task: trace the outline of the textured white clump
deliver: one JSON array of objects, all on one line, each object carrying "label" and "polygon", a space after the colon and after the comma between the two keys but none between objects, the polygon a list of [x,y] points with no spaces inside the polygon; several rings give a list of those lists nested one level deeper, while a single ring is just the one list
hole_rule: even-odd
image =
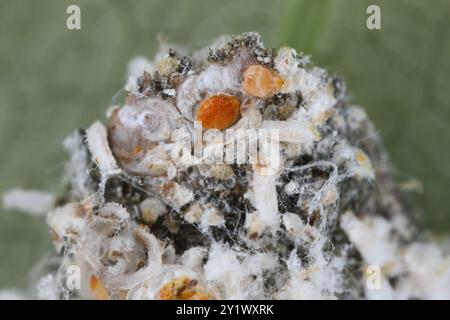
[{"label": "textured white clump", "polygon": [[79,203],[69,203],[62,207],[59,207],[49,212],[47,216],[47,222],[52,229],[54,231],[61,237],[71,232],[80,233],[84,227],[86,222],[83,215],[83,209]]},{"label": "textured white clump", "polygon": [[184,215],[184,219],[188,222],[192,224],[197,224],[203,232],[207,232],[210,227],[213,226],[217,227],[219,226],[223,226],[225,221],[223,216],[220,211],[213,207],[209,205],[205,205],[201,203],[195,203],[188,209]]},{"label": "textured white clump", "polygon": [[179,208],[193,200],[194,195],[193,195],[192,191],[185,187],[181,186],[177,183],[175,183],[170,186],[168,191],[166,194],[166,198],[169,203],[173,206],[177,208]]},{"label": "textured white clump", "polygon": [[[364,217],[359,219],[350,212],[346,212],[342,217],[341,225],[352,241],[359,250],[368,264],[380,266],[383,271],[380,288],[376,290],[367,290],[369,297],[375,299],[407,299],[419,296],[425,299],[450,299],[449,287],[450,281],[450,256],[445,256],[443,251],[435,242],[422,242],[418,241],[407,245],[400,245],[393,237],[393,226],[387,221],[379,217]],[[410,274],[409,279],[400,281],[397,290],[393,290],[391,286],[386,280],[386,276],[393,276],[405,271]]]},{"label": "textured white clump", "polygon": [[201,247],[194,247],[185,251],[182,255],[180,259],[181,260],[181,264],[195,271],[201,271],[203,263],[203,260],[208,252],[205,248]]},{"label": "textured white clump", "polygon": [[101,123],[97,121],[93,124],[87,130],[86,137],[89,149],[95,162],[98,165],[102,175],[105,178],[111,175],[119,173],[121,171],[117,164],[116,160],[113,155],[109,146],[107,139],[107,134],[105,126]]},{"label": "textured white clump", "polygon": [[58,300],[60,297],[60,287],[57,282],[54,275],[50,274],[48,274],[39,280],[37,287],[37,295],[39,299],[44,300]]},{"label": "textured white clump", "polygon": [[159,217],[163,216],[167,211],[165,204],[159,199],[154,197],[152,198],[148,198],[143,201],[139,204],[139,207],[141,211],[142,220],[147,224],[149,225],[153,225]]},{"label": "textured white clump", "polygon": [[231,67],[226,67],[211,65],[207,69],[200,73],[197,79],[197,87],[200,92],[217,92],[230,90],[235,91],[239,90],[240,86],[239,80],[239,69]]},{"label": "textured white clump", "polygon": [[151,73],[155,70],[155,67],[153,63],[152,63],[146,58],[142,56],[140,56],[133,58],[128,64],[127,73],[129,77],[133,77],[136,78],[142,76],[144,72]]},{"label": "textured white clump", "polygon": [[[40,298],[133,299],[419,299],[450,298],[450,259],[448,243],[441,243],[416,229],[390,171],[386,154],[373,125],[361,108],[349,105],[343,80],[327,74],[323,69],[309,67],[309,57],[283,46],[278,52],[265,48],[258,33],[246,33],[240,36],[222,37],[205,50],[189,53],[179,48],[169,49],[167,42],[152,62],[140,57],[129,64],[125,103],[109,109],[107,126],[97,121],[87,129],[85,139],[80,132],[66,139],[65,146],[72,154],[65,173],[70,192],[64,195],[65,204],[48,212],[47,219],[57,251],[62,255],[60,268],[42,279],[38,287]],[[222,108],[233,108],[228,105],[215,105],[206,98],[225,94],[239,102],[238,117],[223,131],[195,124],[201,105],[215,122],[225,121]],[[69,266],[79,266],[81,273],[81,289],[64,288]],[[273,133],[271,142],[250,146],[250,138],[260,138]],[[261,72],[245,73],[248,67],[256,65]],[[251,88],[257,85],[259,93],[254,97]],[[244,150],[244,154],[227,153],[236,150]]]},{"label": "textured white clump", "polygon": [[236,252],[228,247],[217,244],[213,244],[210,250],[208,261],[204,267],[205,278],[217,287],[227,299],[258,299],[265,298],[261,276],[264,271],[273,269],[277,267],[278,262],[276,257],[270,254],[264,253],[259,253],[252,255]]},{"label": "textured white clump", "polygon": [[287,213],[283,215],[283,223],[286,229],[287,234],[294,239],[294,241],[300,240],[296,238],[303,236],[305,230],[305,226],[301,218],[296,215],[292,213]]},{"label": "textured white clump", "polygon": [[387,266],[395,261],[396,257],[395,255],[398,251],[397,242],[391,240],[392,227],[389,222],[380,217],[364,217],[361,219],[356,218],[350,211],[343,214],[341,221],[341,225],[344,230],[349,236],[351,241],[357,246],[367,263],[377,265],[383,267]]}]

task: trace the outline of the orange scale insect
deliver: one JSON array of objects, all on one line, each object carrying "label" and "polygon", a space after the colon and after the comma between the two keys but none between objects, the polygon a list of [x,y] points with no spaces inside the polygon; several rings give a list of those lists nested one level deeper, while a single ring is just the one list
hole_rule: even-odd
[{"label": "orange scale insect", "polygon": [[252,65],[246,69],[243,73],[242,88],[245,93],[250,96],[262,98],[272,95],[276,93],[280,90],[284,83],[283,79],[278,75],[276,73],[265,67],[260,65]]},{"label": "orange scale insect", "polygon": [[196,287],[197,285],[197,280],[192,280],[187,277],[181,277],[173,279],[166,284],[160,289],[159,294],[159,298],[162,300],[210,300],[214,298],[208,293]]},{"label": "orange scale insect", "polygon": [[96,276],[92,275],[90,279],[90,286],[93,297],[97,300],[110,300],[111,298],[107,290],[101,281]]},{"label": "orange scale insect", "polygon": [[211,96],[203,100],[197,113],[196,120],[201,122],[204,129],[214,129],[223,130],[232,126],[240,117],[240,100],[235,96],[223,94],[219,94],[217,95]]}]

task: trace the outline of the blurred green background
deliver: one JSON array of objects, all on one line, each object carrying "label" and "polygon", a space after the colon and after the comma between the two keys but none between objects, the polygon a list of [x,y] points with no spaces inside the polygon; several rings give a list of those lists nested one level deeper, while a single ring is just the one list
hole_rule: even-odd
[{"label": "blurred green background", "polygon": [[[412,195],[415,205],[423,210],[423,225],[439,232],[450,232],[450,126],[450,0],[420,0],[361,1],[353,0],[239,0],[235,1],[211,0],[170,1],[78,0],[0,0],[0,194],[14,186],[57,191],[61,188],[60,177],[65,156],[60,142],[74,129],[87,126],[96,119],[102,119],[112,97],[124,85],[127,62],[137,55],[152,56],[157,47],[156,35],[162,31],[173,42],[199,48],[222,34],[236,34],[246,31],[260,31],[267,46],[275,47],[286,44],[312,55],[314,63],[344,77],[355,103],[364,106],[375,123],[387,146],[399,180],[418,179],[423,183],[424,192]],[[26,286],[29,269],[51,248],[43,218],[0,209],[0,287]],[[381,8],[382,29],[371,31],[366,28],[366,9],[369,4],[378,4]],[[77,3],[81,8],[82,30],[66,30],[66,7]]]}]

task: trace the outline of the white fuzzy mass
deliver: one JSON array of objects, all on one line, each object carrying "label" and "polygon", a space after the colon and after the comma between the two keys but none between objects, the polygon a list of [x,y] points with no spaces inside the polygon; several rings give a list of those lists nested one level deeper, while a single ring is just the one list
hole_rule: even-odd
[{"label": "white fuzzy mass", "polygon": [[[171,49],[166,43],[153,61],[140,57],[129,64],[129,78],[125,86],[127,95],[123,104],[110,109],[105,125],[99,121],[67,140],[65,144],[71,155],[66,177],[69,192],[63,195],[64,204],[50,211],[47,219],[57,251],[61,258],[60,268],[40,282],[39,293],[42,298],[68,297],[94,299],[373,299],[384,298],[411,299],[450,298],[450,269],[449,246],[418,230],[411,218],[413,214],[395,183],[380,138],[363,110],[349,103],[343,81],[319,68],[310,66],[308,57],[286,46],[276,50],[265,48],[258,33],[245,33],[238,36],[224,37],[199,52]],[[190,134],[197,132],[204,133],[221,123],[226,123],[227,134],[243,146],[236,129],[275,130],[279,132],[276,153],[267,158],[257,157],[257,163],[207,163],[216,147],[228,147],[231,141],[220,140],[198,141]],[[68,291],[57,284],[65,284],[66,270],[71,264],[80,267],[81,288]],[[6,204],[13,207],[17,197],[36,202],[40,209],[50,199],[14,192],[6,196]],[[203,115],[213,126],[198,129],[194,123],[202,114],[207,107],[210,115]],[[216,105],[226,100],[238,105],[236,118],[219,108],[232,108],[233,104]],[[199,156],[190,148],[195,145],[206,151]],[[275,168],[266,164],[276,158],[280,160]]]}]

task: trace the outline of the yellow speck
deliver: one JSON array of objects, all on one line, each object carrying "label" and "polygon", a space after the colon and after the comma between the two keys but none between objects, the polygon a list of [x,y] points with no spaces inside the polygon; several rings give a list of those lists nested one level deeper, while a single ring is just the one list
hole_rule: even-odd
[{"label": "yellow speck", "polygon": [[100,300],[110,300],[110,296],[107,290],[103,284],[96,276],[92,275],[90,279],[90,285],[91,291],[95,299]]}]

